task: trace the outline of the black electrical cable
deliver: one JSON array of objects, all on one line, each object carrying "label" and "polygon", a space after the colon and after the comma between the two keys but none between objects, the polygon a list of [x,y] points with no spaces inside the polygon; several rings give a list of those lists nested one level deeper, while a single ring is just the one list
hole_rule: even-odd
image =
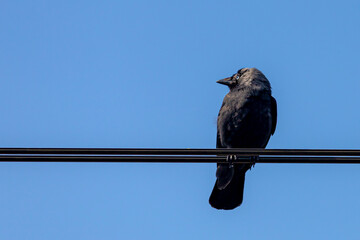
[{"label": "black electrical cable", "polygon": [[[117,162],[140,163],[226,163],[226,155],[218,156],[157,156],[124,156],[98,155],[92,156],[88,155],[73,155],[57,154],[47,152],[47,154],[33,154],[29,155],[25,154],[0,154],[0,162],[101,162]],[[237,155],[237,160],[233,163],[309,163],[325,163],[356,164],[360,163],[360,157],[349,157],[349,152],[347,157],[343,156],[297,156],[293,157],[289,156],[260,156],[256,158],[248,156]],[[343,151],[342,154],[347,155]]]},{"label": "black electrical cable", "polygon": [[360,156],[360,150],[323,149],[270,149],[248,148],[217,149],[161,149],[139,148],[0,148],[0,154],[35,154],[64,155],[62,154],[71,155],[185,155],[214,155],[212,156],[222,155],[256,156],[262,155],[263,156]]}]

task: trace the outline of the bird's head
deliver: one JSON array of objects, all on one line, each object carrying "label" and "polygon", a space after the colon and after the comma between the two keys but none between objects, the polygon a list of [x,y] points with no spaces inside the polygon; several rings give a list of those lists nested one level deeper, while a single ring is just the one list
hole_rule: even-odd
[{"label": "bird's head", "polygon": [[236,87],[248,87],[252,85],[256,85],[261,86],[267,89],[271,89],[270,84],[266,77],[264,76],[262,72],[255,68],[242,68],[230,77],[219,80],[216,82],[218,83],[226,85],[230,88],[230,90]]}]

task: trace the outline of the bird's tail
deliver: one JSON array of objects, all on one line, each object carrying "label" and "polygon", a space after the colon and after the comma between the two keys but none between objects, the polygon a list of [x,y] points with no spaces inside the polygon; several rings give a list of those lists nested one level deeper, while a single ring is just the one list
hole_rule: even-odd
[{"label": "bird's tail", "polygon": [[214,187],[209,199],[209,202],[211,206],[217,209],[231,210],[237,207],[242,204],[243,198],[243,193],[245,178],[245,171],[250,168],[247,165],[240,164],[234,166],[234,174],[230,182],[225,188],[221,188],[218,183],[219,179],[217,179]]}]

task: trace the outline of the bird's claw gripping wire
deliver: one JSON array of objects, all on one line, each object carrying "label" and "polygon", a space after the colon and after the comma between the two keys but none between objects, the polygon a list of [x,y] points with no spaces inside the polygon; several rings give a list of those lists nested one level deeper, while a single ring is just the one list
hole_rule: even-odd
[{"label": "bird's claw gripping wire", "polygon": [[[235,163],[238,159],[236,155],[227,155],[226,160],[229,164],[229,168],[233,168],[234,166],[234,161]],[[250,169],[254,167],[256,162],[259,160],[259,156],[251,156],[250,159]]]},{"label": "bird's claw gripping wire", "polygon": [[235,155],[228,155],[226,158],[226,160],[229,164],[229,168],[233,168],[234,164],[234,163],[237,159],[237,156]]}]

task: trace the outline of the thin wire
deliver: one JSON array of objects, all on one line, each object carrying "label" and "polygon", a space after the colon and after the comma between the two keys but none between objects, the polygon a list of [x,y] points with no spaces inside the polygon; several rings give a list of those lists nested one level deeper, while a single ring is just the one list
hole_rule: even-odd
[{"label": "thin wire", "polygon": [[185,155],[215,155],[227,155],[250,156],[260,156],[258,155],[267,156],[360,156],[360,150],[325,149],[270,149],[248,148],[217,149],[160,149],[138,148],[0,148],[0,154],[46,154],[53,155],[57,154],[76,155]]},{"label": "thin wire", "polygon": [[223,163],[227,162],[226,155],[236,155],[237,159],[234,163],[360,163],[360,150],[322,149],[268,149],[250,148],[242,149],[238,148],[228,149],[165,149],[135,148],[0,148],[0,162],[107,162],[160,163]]},{"label": "thin wire", "polygon": [[[226,156],[48,156],[44,155],[32,156],[6,155],[0,155],[0,162],[97,162],[101,163],[110,162],[120,162],[143,163],[226,163]],[[360,157],[310,157],[306,156],[302,157],[286,157],[282,156],[272,157],[260,157],[256,159],[249,157],[241,157],[240,155],[234,163],[323,163],[360,164]]]}]

